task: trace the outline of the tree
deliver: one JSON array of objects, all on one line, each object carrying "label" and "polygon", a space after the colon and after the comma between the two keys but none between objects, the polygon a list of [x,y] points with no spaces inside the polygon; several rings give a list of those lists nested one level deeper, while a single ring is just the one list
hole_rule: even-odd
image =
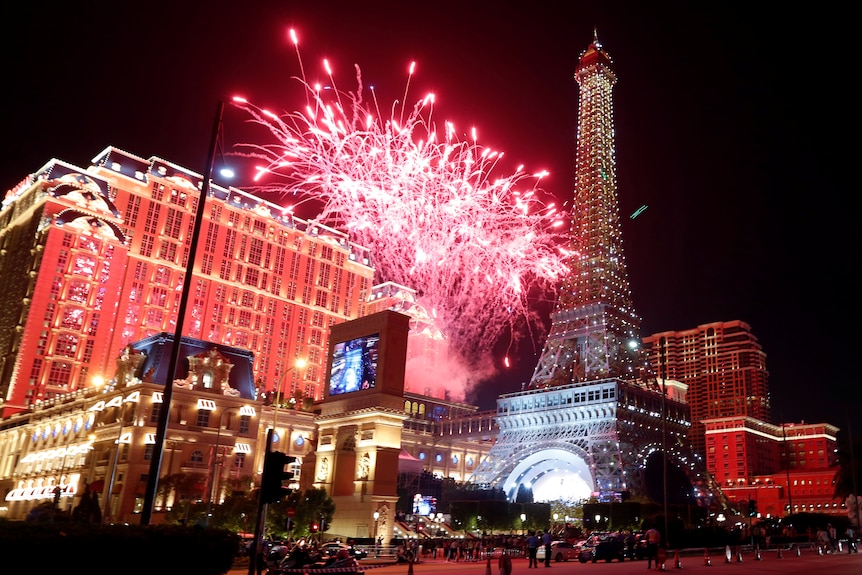
[{"label": "tree", "polygon": [[322,526],[321,531],[325,532],[331,522],[336,510],[334,501],[329,497],[324,489],[313,488],[303,491],[294,491],[277,503],[268,505],[267,524],[267,531],[276,534],[287,535],[286,527],[287,509],[293,509],[292,521],[293,529],[290,536],[295,537],[306,536],[310,534],[309,526],[315,522]]},{"label": "tree", "polygon": [[515,501],[518,503],[532,503],[534,500],[532,489],[523,484],[520,484],[516,496]]}]

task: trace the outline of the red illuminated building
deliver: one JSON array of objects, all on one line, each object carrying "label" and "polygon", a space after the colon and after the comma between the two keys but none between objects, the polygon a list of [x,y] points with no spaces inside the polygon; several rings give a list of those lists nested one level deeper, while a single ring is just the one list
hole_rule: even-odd
[{"label": "red illuminated building", "polygon": [[760,517],[785,516],[792,506],[793,513],[807,512],[812,513],[847,514],[842,501],[833,498],[836,467],[836,436],[839,428],[825,423],[806,424],[802,423],[774,425],[746,417],[729,417],[704,420],[707,468],[730,501],[740,503],[752,502]]},{"label": "red illuminated building", "polygon": [[[124,346],[162,332],[174,333],[202,176],[157,157],[144,159],[109,146],[85,169],[53,159],[6,194],[0,212],[0,405],[0,418],[26,409],[32,404],[78,390],[113,376],[115,362]],[[279,384],[285,396],[321,399],[330,325],[365,315],[364,303],[371,293],[373,273],[368,250],[350,242],[345,233],[298,219],[278,206],[240,190],[211,185],[182,335],[253,351],[258,394]],[[292,368],[300,357],[308,362],[302,370]]]},{"label": "red illuminated building", "polygon": [[680,381],[688,386],[687,398],[690,408],[692,425],[688,436],[696,453],[705,455],[704,419],[727,417],[748,417],[767,422],[771,421],[766,356],[747,323],[740,321],[707,323],[693,329],[656,333],[642,339],[652,370],[661,378]]}]

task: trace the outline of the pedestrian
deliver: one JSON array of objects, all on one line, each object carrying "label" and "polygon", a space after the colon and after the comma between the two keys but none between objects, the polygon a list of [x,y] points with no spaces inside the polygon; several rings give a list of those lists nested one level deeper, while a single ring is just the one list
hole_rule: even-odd
[{"label": "pedestrian", "polygon": [[652,564],[654,561],[657,570],[659,568],[658,557],[658,550],[661,540],[661,535],[657,529],[653,526],[645,532],[646,546],[646,555],[648,563],[648,570],[651,569]]},{"label": "pedestrian", "polygon": [[499,571],[499,575],[511,575],[512,571],[512,563],[511,558],[505,550],[504,550],[499,559],[498,563]]},{"label": "pedestrian", "polygon": [[858,552],[858,548],[856,542],[856,536],[855,531],[852,526],[848,526],[846,529],[847,544],[848,550],[847,549],[848,554],[854,552]]},{"label": "pedestrian", "polygon": [[544,545],[545,555],[544,563],[546,568],[551,566],[551,556],[552,552],[551,548],[552,536],[549,531],[542,534],[542,544]]},{"label": "pedestrian", "polygon": [[528,557],[529,561],[528,568],[538,567],[537,558],[537,552],[538,546],[540,542],[539,538],[534,531],[531,530],[527,539],[527,547]]}]

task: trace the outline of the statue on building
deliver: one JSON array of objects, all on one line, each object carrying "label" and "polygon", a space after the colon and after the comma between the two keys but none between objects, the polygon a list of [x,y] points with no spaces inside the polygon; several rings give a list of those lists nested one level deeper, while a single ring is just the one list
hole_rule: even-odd
[{"label": "statue on building", "polygon": [[357,478],[361,480],[368,480],[369,478],[371,461],[370,460],[370,455],[366,452],[360,459],[359,457]]}]

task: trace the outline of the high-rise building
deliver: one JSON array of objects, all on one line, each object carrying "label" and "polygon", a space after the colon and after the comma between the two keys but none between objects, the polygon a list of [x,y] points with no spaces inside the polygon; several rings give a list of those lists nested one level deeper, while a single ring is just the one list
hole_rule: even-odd
[{"label": "high-rise building", "polygon": [[696,453],[705,457],[705,419],[729,417],[749,417],[767,423],[771,422],[766,355],[747,323],[740,321],[728,321],[705,324],[689,330],[656,333],[642,339],[652,371],[661,379],[677,380],[687,384],[692,426],[689,433],[689,439]]},{"label": "high-rise building", "polygon": [[[95,378],[111,379],[119,353],[127,345],[159,333],[175,333],[180,296],[189,256],[189,243],[200,194],[202,176],[157,157],[144,159],[108,146],[86,170],[54,159],[5,194],[0,214],[0,417],[23,410],[37,402],[88,387]],[[207,202],[182,335],[252,351],[259,395],[279,385],[285,396],[321,399],[330,325],[365,315],[364,305],[371,292],[373,273],[368,250],[349,241],[345,233],[298,219],[278,206],[237,189],[211,185]],[[299,357],[308,362],[302,370],[293,369]]]}]

